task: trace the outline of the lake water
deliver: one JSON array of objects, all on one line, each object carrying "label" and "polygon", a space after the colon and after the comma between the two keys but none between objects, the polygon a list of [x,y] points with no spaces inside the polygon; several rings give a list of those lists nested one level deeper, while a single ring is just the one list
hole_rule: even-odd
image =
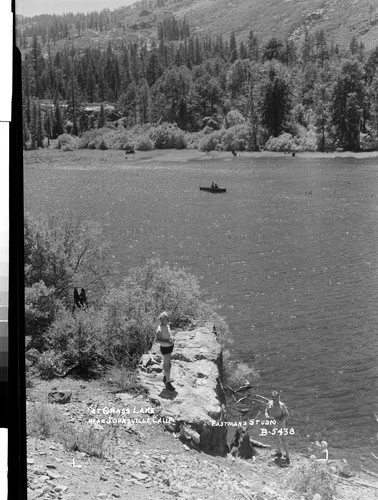
[{"label": "lake water", "polygon": [[[378,413],[378,159],[277,157],[231,158],[226,155],[186,161],[165,161],[159,158],[142,161],[124,160],[118,162],[90,165],[79,162],[69,167],[25,165],[25,208],[34,214],[69,211],[100,222],[104,228],[118,272],[113,279],[120,280],[130,266],[138,265],[155,256],[172,265],[177,264],[198,277],[209,295],[218,299],[234,340],[231,357],[250,363],[260,372],[258,393],[268,396],[273,388],[282,390],[282,399],[289,407],[296,432],[292,445],[305,446],[307,437],[328,440],[331,455],[345,457],[355,463],[364,456],[369,464],[370,451],[378,455],[378,424],[373,413]],[[225,194],[213,194],[199,191],[199,185],[209,185],[212,180],[228,188]]]}]

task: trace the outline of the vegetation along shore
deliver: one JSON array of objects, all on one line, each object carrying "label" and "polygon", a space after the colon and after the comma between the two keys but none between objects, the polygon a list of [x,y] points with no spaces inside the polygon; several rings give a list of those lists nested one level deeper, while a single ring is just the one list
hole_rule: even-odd
[{"label": "vegetation along shore", "polygon": [[[372,6],[361,6],[366,26],[356,31],[354,24],[350,24],[349,36],[328,35],[321,24],[326,19],[345,15],[342,8],[309,12],[303,25],[284,35],[268,37],[251,29],[240,29],[238,35],[231,26],[226,35],[220,32],[205,35],[197,24],[200,19],[191,20],[184,2],[141,2],[128,8],[80,15],[18,17],[15,40],[22,54],[23,120],[23,144],[25,149],[46,148],[54,139],[56,147],[66,150],[82,148],[137,150],[196,148],[202,151],[220,150],[233,151],[289,151],[376,150],[378,138],[377,76],[378,54],[373,37],[361,36],[376,29],[377,14]],[[247,16],[244,3],[240,11]],[[251,10],[251,25],[255,21]],[[166,13],[168,4],[172,10]],[[277,26],[277,34],[283,30]]]}]

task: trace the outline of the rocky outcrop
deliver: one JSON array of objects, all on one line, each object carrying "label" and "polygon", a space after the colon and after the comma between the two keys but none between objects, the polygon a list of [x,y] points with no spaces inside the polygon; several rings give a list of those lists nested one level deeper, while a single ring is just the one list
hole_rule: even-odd
[{"label": "rocky outcrop", "polygon": [[149,353],[142,358],[140,368],[140,379],[143,386],[148,390],[149,398],[159,409],[161,417],[166,418],[170,417],[174,422],[166,426],[169,430],[180,434],[181,439],[191,446],[211,455],[226,455],[226,428],[212,425],[214,421],[225,420],[225,415],[224,395],[220,377],[221,371],[222,350],[210,326],[189,330],[181,331],[176,334],[175,346],[172,355],[172,364],[171,377],[176,391],[168,391],[163,382],[163,361],[158,344],[154,345]]}]

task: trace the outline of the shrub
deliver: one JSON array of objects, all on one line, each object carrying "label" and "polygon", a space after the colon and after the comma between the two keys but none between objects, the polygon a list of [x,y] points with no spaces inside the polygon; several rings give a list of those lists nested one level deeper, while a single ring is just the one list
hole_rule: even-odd
[{"label": "shrub", "polygon": [[265,149],[271,151],[283,152],[294,151],[316,151],[318,148],[318,139],[316,134],[314,130],[310,129],[309,131],[305,131],[303,136],[293,136],[286,132],[277,137],[273,137],[271,136],[265,145]]},{"label": "shrub", "polygon": [[223,384],[226,386],[230,386],[235,389],[236,389],[246,384],[247,380],[251,384],[260,378],[259,373],[253,366],[243,362],[239,362],[235,360],[231,360],[229,351],[225,350],[223,353]]},{"label": "shrub", "polygon": [[40,377],[45,380],[52,379],[62,373],[64,374],[64,362],[62,358],[59,354],[52,350],[48,350],[41,353],[38,360],[37,364],[37,368],[39,372]]},{"label": "shrub", "polygon": [[30,347],[37,348],[42,348],[43,346],[42,334],[54,320],[59,312],[63,310],[63,302],[56,296],[54,287],[47,287],[42,280],[29,287],[25,287],[25,328],[26,334],[30,336]]},{"label": "shrub", "polygon": [[107,375],[109,384],[114,387],[116,392],[126,392],[130,393],[139,394],[143,393],[147,390],[142,386],[141,386],[136,372],[131,370],[128,366],[122,365],[118,367],[114,366],[109,369]]},{"label": "shrub", "polygon": [[150,131],[150,137],[155,144],[155,149],[185,149],[187,146],[185,138],[185,133],[175,124],[165,122],[160,125],[156,127],[153,127]]},{"label": "shrub", "polygon": [[107,150],[108,148],[108,147],[104,139],[101,139],[98,146],[98,149],[103,150]]},{"label": "shrub", "polygon": [[135,149],[141,151],[146,151],[153,150],[155,146],[154,142],[153,142],[149,136],[143,136],[138,139],[137,140],[135,144]]},{"label": "shrub", "polygon": [[27,435],[41,439],[45,439],[53,436],[56,432],[63,419],[60,413],[50,406],[52,405],[36,403],[27,405]]},{"label": "shrub", "polygon": [[86,428],[82,427],[79,431],[71,425],[65,422],[62,422],[55,432],[55,439],[62,443],[67,451],[78,451],[97,458],[104,458],[109,454],[111,447],[111,441],[116,429],[114,426],[109,426],[104,430],[95,429],[92,427]]},{"label": "shrub", "polygon": [[378,138],[376,137],[372,134],[365,133],[361,133],[360,136],[360,146],[362,150],[366,151],[370,151],[377,150],[378,148]]},{"label": "shrub", "polygon": [[182,323],[190,322],[194,320],[201,308],[201,304],[202,294],[197,279],[192,275],[185,273],[183,269],[175,268],[171,268],[166,265],[161,267],[159,259],[151,259],[143,266],[135,268],[130,271],[129,276],[125,279],[121,290],[127,300],[125,302],[126,311],[138,320],[148,313],[154,321],[163,310],[168,310],[172,326],[178,326]]},{"label": "shrub", "polygon": [[323,463],[315,462],[308,465],[304,465],[297,469],[292,479],[295,490],[305,495],[306,499],[312,499],[315,494],[319,494],[323,500],[332,500],[336,492],[336,480],[333,474],[327,469],[327,465]]},{"label": "shrub", "polygon": [[66,133],[59,136],[58,137],[56,142],[55,145],[58,149],[62,149],[64,151],[72,151],[81,147],[82,147],[82,143],[80,139],[77,137]]},{"label": "shrub", "polygon": [[290,151],[292,147],[292,140],[293,138],[291,134],[287,133],[284,133],[277,137],[275,137],[271,136],[265,145],[265,149],[271,151],[278,151],[282,152],[286,151]]},{"label": "shrub", "polygon": [[[72,217],[62,221],[53,215],[47,219],[37,220],[26,213],[25,218],[25,287],[33,287],[36,283],[43,282],[46,288],[44,294],[48,293],[47,289],[54,288],[56,297],[68,300],[74,281],[81,283],[98,279],[97,283],[101,283],[99,278],[107,269],[102,264],[107,246],[102,240],[102,232],[98,224],[90,221],[81,221]],[[43,293],[40,285],[39,291]]]},{"label": "shrub", "polygon": [[230,151],[234,150],[238,151],[242,151],[246,150],[249,142],[249,127],[245,124],[240,125],[236,125],[226,130],[222,138],[221,145],[221,149],[226,151]]},{"label": "shrub", "polygon": [[76,429],[73,425],[69,424],[65,418],[55,406],[37,403],[37,404],[27,404],[27,435],[42,439],[53,438],[57,441],[63,444],[66,449],[70,451],[79,451],[98,458],[104,458],[110,449],[110,443],[116,429],[113,425],[104,430],[98,430],[91,427],[87,428]]},{"label": "shrub", "polygon": [[234,109],[234,110],[229,111],[226,116],[224,122],[224,124],[226,128],[230,128],[238,125],[245,124],[246,121],[244,117],[238,110]]},{"label": "shrub", "polygon": [[218,149],[219,145],[221,144],[222,138],[225,133],[225,129],[220,129],[222,130],[212,132],[212,133],[206,135],[199,141],[198,148],[201,151],[210,151]]},{"label": "shrub", "polygon": [[[51,371],[56,374],[57,369],[63,373],[74,367],[77,371],[86,373],[97,370],[108,361],[106,352],[104,348],[106,344],[103,339],[104,323],[103,312],[99,309],[89,309],[83,310],[78,310],[73,314],[68,311],[62,312],[45,334],[45,342],[54,354],[52,361],[57,367]],[[48,358],[45,362],[45,377],[48,374],[47,365]],[[45,352],[42,356],[48,356]]]}]

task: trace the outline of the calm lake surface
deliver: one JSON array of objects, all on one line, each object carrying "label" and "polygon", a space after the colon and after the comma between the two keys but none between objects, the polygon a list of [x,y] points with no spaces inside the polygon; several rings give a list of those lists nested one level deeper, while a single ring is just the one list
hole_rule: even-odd
[{"label": "calm lake surface", "polygon": [[[129,267],[144,263],[146,258],[157,257],[171,265],[177,264],[198,277],[209,295],[218,299],[234,340],[232,358],[253,363],[260,375],[258,392],[266,396],[275,388],[282,390],[282,399],[289,407],[296,433],[292,440],[294,446],[305,446],[306,438],[328,440],[331,457],[340,456],[355,462],[364,456],[370,462],[370,451],[378,455],[377,424],[378,411],[378,159],[277,157],[239,158],[200,156],[197,160],[166,161],[158,157],[140,160],[118,156],[118,162],[107,162],[105,153],[99,153],[104,161],[86,162],[80,158],[71,165],[25,164],[25,209],[34,214],[73,213],[102,223],[119,271],[114,280],[121,279]],[[213,180],[228,189],[226,194],[199,192],[199,185],[209,185]]]}]

